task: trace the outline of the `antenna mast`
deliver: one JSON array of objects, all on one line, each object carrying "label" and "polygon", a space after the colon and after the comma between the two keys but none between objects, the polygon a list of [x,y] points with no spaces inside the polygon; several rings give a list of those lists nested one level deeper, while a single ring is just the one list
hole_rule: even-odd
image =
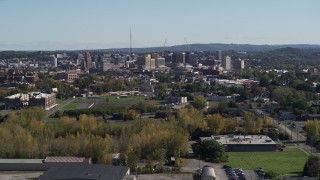
[{"label": "antenna mast", "polygon": [[130,56],[132,56],[132,40],[131,27],[130,30]]}]

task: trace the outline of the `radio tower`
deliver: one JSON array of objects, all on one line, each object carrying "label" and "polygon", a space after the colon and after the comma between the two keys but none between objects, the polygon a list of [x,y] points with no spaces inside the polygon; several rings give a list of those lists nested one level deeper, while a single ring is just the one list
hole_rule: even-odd
[{"label": "radio tower", "polygon": [[130,30],[130,57],[132,57],[132,40],[131,27]]}]

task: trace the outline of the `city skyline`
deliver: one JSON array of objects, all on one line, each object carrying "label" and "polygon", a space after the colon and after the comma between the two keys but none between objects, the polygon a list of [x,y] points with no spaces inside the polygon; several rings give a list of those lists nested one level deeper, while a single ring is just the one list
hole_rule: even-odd
[{"label": "city skyline", "polygon": [[311,0],[307,3],[297,0],[293,1],[285,0],[279,2],[275,0],[260,2],[252,0],[238,1],[214,1],[206,0],[199,2],[189,0],[161,1],[151,1],[143,0],[137,1],[121,0],[117,1],[113,0],[108,1],[98,0],[93,1],[85,0],[70,0],[66,1],[60,0],[53,1],[45,0],[30,0],[26,1],[10,0],[0,0],[0,22],[2,26],[0,30],[0,50],[54,50],[63,49],[67,50],[84,49],[130,48],[130,27],[132,32],[132,44],[133,48],[162,46],[166,38],[168,46],[186,44],[184,38],[188,39],[189,43],[220,43],[251,44],[320,44],[320,38],[318,34],[320,30],[320,25],[316,19],[320,14],[317,10],[320,2],[315,0]]}]

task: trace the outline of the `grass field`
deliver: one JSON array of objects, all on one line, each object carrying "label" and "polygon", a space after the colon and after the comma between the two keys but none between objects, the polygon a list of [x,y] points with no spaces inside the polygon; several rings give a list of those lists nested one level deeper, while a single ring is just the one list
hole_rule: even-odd
[{"label": "grass field", "polygon": [[81,103],[74,102],[70,102],[70,103],[66,105],[61,109],[64,110],[68,110],[77,109],[80,104]]},{"label": "grass field", "polygon": [[146,97],[142,96],[129,96],[126,98],[119,98],[118,100],[117,96],[109,96],[104,98],[105,102],[110,103],[128,104],[136,104],[140,102],[140,101],[146,104],[151,105],[156,105],[160,104],[160,101],[152,100],[146,100]]},{"label": "grass field", "polygon": [[62,108],[60,109],[64,110],[81,109],[83,109],[89,107],[93,102],[94,104],[93,108],[100,107],[115,106],[115,105],[119,106],[123,106],[126,107],[131,106],[140,102],[140,101],[147,105],[159,105],[160,103],[160,101],[152,100],[146,100],[146,97],[142,96],[129,96],[126,98],[117,98],[117,96],[109,96],[107,97],[103,97],[96,99],[86,99],[78,98],[71,102],[67,104]]},{"label": "grass field", "polygon": [[305,152],[300,149],[296,148],[285,148],[284,151],[270,152],[228,152],[229,157],[229,161],[227,164],[232,166],[232,167],[245,169],[249,170],[253,170],[258,167],[262,167],[266,171],[273,171],[279,174],[284,175],[299,175],[303,170],[304,165],[309,155]]}]

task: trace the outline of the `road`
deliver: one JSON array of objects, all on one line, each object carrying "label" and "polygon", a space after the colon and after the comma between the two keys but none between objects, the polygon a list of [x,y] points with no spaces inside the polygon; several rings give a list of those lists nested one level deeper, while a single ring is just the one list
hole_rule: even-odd
[{"label": "road", "polygon": [[26,180],[35,179],[39,177],[39,176],[43,174],[43,172],[17,172],[11,171],[13,172],[9,171],[11,172],[1,172],[0,175],[0,179],[3,180]]},{"label": "road", "polygon": [[[311,146],[306,144],[306,137],[300,133],[302,125],[300,123],[298,128],[289,128],[288,124],[287,123],[293,123],[289,121],[285,122],[286,121],[279,121],[271,117],[269,117],[273,119],[274,124],[275,124],[278,126],[279,130],[287,132],[292,138],[292,141],[295,142],[296,146],[291,147],[293,148],[297,148],[297,147],[305,151],[310,154],[315,155],[320,157],[320,151],[317,149]],[[288,148],[291,148],[289,145]],[[297,123],[293,121],[295,124]],[[280,122],[280,124],[277,123]],[[287,124],[287,126],[285,125]]]},{"label": "road", "polygon": [[[297,128],[288,128],[290,127],[286,126],[286,123],[289,123],[287,122],[283,122],[285,121],[281,122],[281,124],[278,124],[279,129],[288,133],[290,136],[292,140],[293,141],[302,142],[306,142],[306,137],[299,133],[300,132],[295,129]],[[279,121],[273,120],[277,123]]]}]

